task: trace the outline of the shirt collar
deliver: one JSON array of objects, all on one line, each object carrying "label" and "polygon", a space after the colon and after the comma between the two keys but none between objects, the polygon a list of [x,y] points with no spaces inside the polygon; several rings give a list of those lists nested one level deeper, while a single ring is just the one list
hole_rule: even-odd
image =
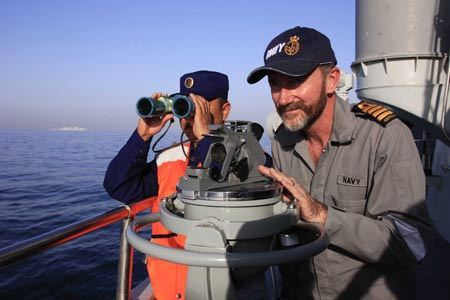
[{"label": "shirt collar", "polygon": [[[333,118],[332,133],[331,131],[330,141],[334,143],[343,144],[350,143],[354,139],[355,135],[356,122],[354,114],[351,112],[351,108],[348,102],[336,96],[336,100],[334,109]],[[305,136],[303,130],[296,132],[291,132],[281,125],[278,131],[275,136],[275,139],[280,143],[282,147],[292,147],[304,139]]]},{"label": "shirt collar", "polygon": [[342,144],[350,143],[354,138],[355,136],[356,120],[354,115],[351,111],[351,108],[348,102],[344,100],[337,96],[336,99],[334,112],[333,119],[332,133],[331,134],[330,141]]}]

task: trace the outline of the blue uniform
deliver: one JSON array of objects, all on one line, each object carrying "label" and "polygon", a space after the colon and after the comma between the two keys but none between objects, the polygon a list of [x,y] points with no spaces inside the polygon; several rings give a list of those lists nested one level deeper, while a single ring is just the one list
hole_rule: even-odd
[{"label": "blue uniform", "polygon": [[[135,130],[127,142],[109,164],[105,176],[103,185],[108,194],[113,198],[126,204],[138,201],[152,196],[156,196],[158,192],[158,183],[156,161],[154,158],[150,163],[147,162],[151,139],[144,141]],[[211,141],[205,137],[198,143],[196,147],[191,146],[189,153],[189,166],[196,166],[205,160]]]}]

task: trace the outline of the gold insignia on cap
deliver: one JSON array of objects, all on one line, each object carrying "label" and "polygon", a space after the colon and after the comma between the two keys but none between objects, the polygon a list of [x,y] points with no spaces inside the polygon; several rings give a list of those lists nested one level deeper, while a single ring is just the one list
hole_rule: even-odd
[{"label": "gold insignia on cap", "polygon": [[192,87],[194,84],[194,79],[191,77],[187,77],[184,82],[185,87],[188,88],[192,88]]},{"label": "gold insignia on cap", "polygon": [[290,36],[290,41],[286,43],[286,44],[284,47],[284,51],[286,54],[291,56],[297,54],[300,48],[299,39],[299,37],[297,36],[292,36],[291,38]]}]

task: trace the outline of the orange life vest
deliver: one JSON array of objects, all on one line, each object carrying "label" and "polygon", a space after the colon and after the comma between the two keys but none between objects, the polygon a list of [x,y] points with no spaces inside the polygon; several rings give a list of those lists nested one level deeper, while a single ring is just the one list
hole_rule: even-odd
[{"label": "orange life vest", "polygon": [[[147,257],[147,268],[154,294],[156,300],[162,300],[185,299],[185,291],[188,266],[176,264],[149,257]],[[159,187],[157,199],[152,203],[152,212],[158,212],[161,199],[175,193],[180,177],[184,175],[187,167],[188,161],[183,152],[180,144],[163,152],[156,158],[158,182]],[[173,237],[152,239],[152,242],[168,247],[175,248],[184,249],[185,241],[186,236],[178,235]],[[172,233],[159,222],[152,224],[152,235],[166,235]],[[189,143],[184,143],[184,149],[187,154],[189,150]]]}]

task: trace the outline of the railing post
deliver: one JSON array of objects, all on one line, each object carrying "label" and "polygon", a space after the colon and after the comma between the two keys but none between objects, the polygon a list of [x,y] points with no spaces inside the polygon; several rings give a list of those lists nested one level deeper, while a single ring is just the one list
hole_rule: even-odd
[{"label": "railing post", "polygon": [[120,244],[119,248],[120,254],[119,253],[118,276],[117,281],[116,300],[128,300],[130,296],[131,286],[132,282],[133,260],[133,248],[128,244],[125,233],[127,228],[132,220],[132,216],[130,216],[124,219],[123,219],[120,237]]}]

